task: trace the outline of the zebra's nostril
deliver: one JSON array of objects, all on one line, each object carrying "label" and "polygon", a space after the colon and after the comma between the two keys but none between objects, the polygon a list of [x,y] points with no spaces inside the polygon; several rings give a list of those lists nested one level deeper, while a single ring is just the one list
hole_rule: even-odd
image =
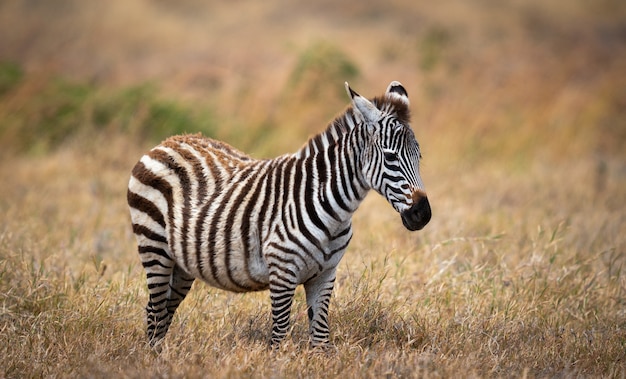
[{"label": "zebra's nostril", "polygon": [[422,229],[430,221],[431,217],[431,210],[429,202],[426,196],[422,196],[419,201],[406,211],[401,213],[402,220],[405,227],[410,230],[413,231]]},{"label": "zebra's nostril", "polygon": [[430,220],[432,215],[430,205],[427,197],[422,197],[418,203],[417,205],[419,214],[421,219],[424,224],[424,227]]}]

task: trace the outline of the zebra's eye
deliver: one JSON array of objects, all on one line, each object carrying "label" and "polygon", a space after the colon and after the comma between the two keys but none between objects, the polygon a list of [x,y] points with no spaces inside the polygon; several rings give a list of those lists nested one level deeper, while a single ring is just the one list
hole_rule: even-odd
[{"label": "zebra's eye", "polygon": [[395,152],[389,151],[385,151],[384,154],[385,159],[388,161],[393,161],[397,160],[397,155]]}]

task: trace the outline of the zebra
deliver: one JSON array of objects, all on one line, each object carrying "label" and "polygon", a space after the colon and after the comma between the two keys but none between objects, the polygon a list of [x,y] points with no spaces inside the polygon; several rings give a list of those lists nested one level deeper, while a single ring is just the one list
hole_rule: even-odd
[{"label": "zebra", "polygon": [[270,159],[254,159],[225,143],[196,134],[170,137],[144,155],[133,168],[128,187],[127,199],[141,262],[146,272],[149,298],[146,308],[148,342],[153,348],[164,339],[177,309],[197,279],[224,290],[239,292],[269,290],[272,322],[270,345],[275,347],[288,333],[293,296],[298,284],[304,286],[309,324],[309,344],[314,347],[330,345],[328,310],[336,276],[336,269],[353,235],[352,216],[371,188],[381,194],[401,216],[402,224],[411,231],[420,230],[431,220],[431,209],[420,175],[420,147],[410,126],[409,101],[405,88],[398,81],[392,81],[383,96],[368,100],[344,84],[352,104],[322,132],[311,138],[297,152]]}]

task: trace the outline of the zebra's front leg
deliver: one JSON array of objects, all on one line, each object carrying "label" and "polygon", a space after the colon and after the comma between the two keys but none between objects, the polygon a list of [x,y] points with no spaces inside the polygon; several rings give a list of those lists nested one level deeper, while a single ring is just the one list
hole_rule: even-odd
[{"label": "zebra's front leg", "polygon": [[290,271],[286,272],[272,270],[275,272],[270,272],[269,285],[270,297],[271,301],[272,319],[273,323],[271,337],[271,345],[276,346],[280,343],[287,333],[290,325],[290,315],[292,303],[297,283],[295,279],[290,273],[294,274]]},{"label": "zebra's front leg", "polygon": [[333,289],[336,276],[336,269],[334,268],[321,273],[317,276],[304,283],[308,308],[310,342],[312,347],[325,347],[330,346],[328,316],[328,308]]}]

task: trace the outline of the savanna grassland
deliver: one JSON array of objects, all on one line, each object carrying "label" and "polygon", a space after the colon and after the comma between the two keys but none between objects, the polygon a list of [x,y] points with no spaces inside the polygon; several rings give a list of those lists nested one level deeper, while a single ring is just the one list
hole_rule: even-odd
[{"label": "savanna grassland", "polygon": [[[343,377],[626,377],[626,5],[620,0],[576,1],[403,0],[338,2],[154,0],[91,2],[64,0],[54,2],[22,1],[0,2],[0,377],[215,377],[220,378]],[[408,233],[395,211],[373,192],[354,216],[355,236],[340,267],[330,311],[331,337],[336,349],[324,352],[308,349],[307,318],[303,291],[298,290],[292,315],[293,331],[277,351],[269,350],[270,313],[268,293],[229,294],[197,282],[177,313],[160,355],[147,348],[144,336],[145,277],[137,255],[125,200],[129,172],[142,153],[172,133],[197,132],[226,141],[258,158],[294,151],[348,104],[343,81],[367,97],[381,94],[391,80],[400,80],[410,93],[414,129],[424,154],[422,171],[434,216],[422,232]]]}]

